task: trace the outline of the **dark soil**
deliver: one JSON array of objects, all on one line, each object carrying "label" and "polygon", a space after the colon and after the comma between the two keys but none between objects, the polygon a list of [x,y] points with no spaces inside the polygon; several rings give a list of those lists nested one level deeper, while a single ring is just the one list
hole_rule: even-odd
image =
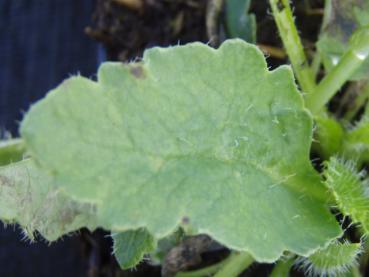
[{"label": "dark soil", "polygon": [[[207,0],[149,0],[133,1],[111,0],[97,0],[96,8],[92,17],[93,23],[85,29],[86,34],[102,43],[105,47],[108,60],[120,61],[125,62],[134,60],[142,56],[144,50],[154,46],[167,46],[187,43],[194,41],[209,42],[206,25],[207,9]],[[86,257],[89,261],[89,276],[161,276],[161,268],[157,266],[151,266],[143,261],[134,271],[121,271],[111,254],[111,242],[106,237],[107,233],[99,231],[92,235],[84,230],[83,235]],[[170,270],[164,270],[168,276],[173,276],[173,272],[185,269],[200,268],[218,261],[225,257],[228,253],[227,249],[219,247],[212,251],[209,245],[205,246],[197,239],[184,241],[177,249],[175,253],[171,252],[167,257],[165,267]],[[313,0],[309,1],[312,10],[307,9],[303,1],[294,0],[295,12],[298,26],[308,53],[312,52],[314,43],[318,37],[322,16],[323,0]],[[255,13],[257,18],[257,43],[262,45],[275,47],[282,51],[281,44],[275,24],[269,10],[268,1],[264,0],[252,1],[251,12]],[[256,264],[241,276],[267,276],[273,265]],[[267,53],[270,68],[287,63],[286,59]],[[219,38],[225,39],[222,23],[222,14],[220,14],[219,29]],[[300,276],[299,272],[294,272],[292,276]],[[126,4],[134,2],[137,4]]]},{"label": "dark soil", "polygon": [[200,0],[164,0],[160,1],[150,0],[137,1],[142,2],[142,6],[138,8],[127,7],[118,0],[98,0],[95,12],[93,16],[94,26],[86,28],[87,34],[102,42],[107,50],[109,60],[117,60],[124,61],[133,60],[137,57],[142,56],[144,49],[156,46],[167,46],[171,45],[182,44],[193,41],[207,42],[205,23],[206,1]]}]

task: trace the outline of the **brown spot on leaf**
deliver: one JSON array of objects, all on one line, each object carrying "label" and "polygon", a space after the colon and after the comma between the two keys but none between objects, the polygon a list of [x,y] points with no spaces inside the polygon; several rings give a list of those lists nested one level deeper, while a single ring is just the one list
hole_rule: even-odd
[{"label": "brown spot on leaf", "polygon": [[182,217],[182,221],[181,219],[182,224],[186,225],[190,223],[190,218],[186,216]]},{"label": "brown spot on leaf", "polygon": [[131,65],[130,68],[130,73],[135,77],[139,79],[143,79],[145,78],[145,74],[144,69],[142,66],[143,65]]},{"label": "brown spot on leaf", "polygon": [[13,181],[12,183],[10,179],[4,176],[0,176],[0,186],[8,186],[10,187],[14,185],[14,184]]}]

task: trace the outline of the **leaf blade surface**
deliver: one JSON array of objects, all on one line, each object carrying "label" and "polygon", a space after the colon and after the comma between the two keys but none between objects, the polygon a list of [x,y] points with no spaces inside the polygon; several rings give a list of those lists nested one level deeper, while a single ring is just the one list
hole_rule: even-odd
[{"label": "leaf blade surface", "polygon": [[100,67],[97,83],[81,77],[70,78],[32,108],[22,123],[21,132],[31,153],[42,167],[54,175],[58,185],[74,198],[95,203],[98,208],[99,221],[106,228],[119,231],[144,227],[157,239],[167,236],[180,225],[190,225],[194,233],[205,233],[229,247],[241,251],[249,251],[258,261],[275,261],[285,249],[305,255],[339,235],[341,230],[325,206],[325,191],[319,177],[310,164],[309,153],[312,134],[312,118],[304,108],[301,95],[297,91],[290,68],[284,67],[268,72],[264,57],[256,47],[239,40],[230,40],[216,50],[199,43],[169,48],[156,48],[146,51],[142,62],[133,64],[105,63]]}]

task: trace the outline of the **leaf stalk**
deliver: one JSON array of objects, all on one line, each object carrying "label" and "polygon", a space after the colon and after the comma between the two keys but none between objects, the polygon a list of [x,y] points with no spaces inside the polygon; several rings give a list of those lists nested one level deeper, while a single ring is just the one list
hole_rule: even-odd
[{"label": "leaf stalk", "polygon": [[306,105],[314,115],[315,114],[319,113],[322,109],[339,90],[342,86],[364,62],[369,56],[369,27],[355,33],[352,38],[350,47],[342,57],[336,66],[326,75],[313,92],[307,95],[306,100]]},{"label": "leaf stalk", "polygon": [[254,261],[253,257],[248,253],[246,252],[242,252],[238,253],[232,253],[228,261],[214,276],[215,277],[236,277],[250,266]]},{"label": "leaf stalk", "polygon": [[232,256],[231,254],[231,256],[213,265],[211,265],[207,267],[196,270],[185,272],[180,272],[175,275],[175,277],[199,277],[210,276],[214,274],[222,268],[228,261]]},{"label": "leaf stalk", "polygon": [[315,84],[313,73],[310,68],[305,54],[304,49],[295,24],[289,0],[270,0],[270,3],[275,21],[279,31],[279,33],[291,63],[297,79],[304,93],[312,93],[314,90],[316,85]]}]

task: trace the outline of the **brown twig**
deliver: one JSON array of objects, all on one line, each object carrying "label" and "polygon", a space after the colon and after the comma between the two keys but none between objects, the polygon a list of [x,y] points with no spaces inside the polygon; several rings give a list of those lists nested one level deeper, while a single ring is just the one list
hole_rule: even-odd
[{"label": "brown twig", "polygon": [[120,5],[126,6],[127,8],[138,11],[142,11],[144,5],[143,0],[111,0],[114,2]]},{"label": "brown twig", "polygon": [[259,44],[258,45],[258,46],[264,53],[265,54],[270,56],[274,58],[281,59],[285,59],[287,56],[286,52],[283,49],[267,45]]},{"label": "brown twig", "polygon": [[206,25],[207,33],[209,40],[209,44],[215,47],[219,45],[220,41],[219,36],[219,19],[221,11],[222,11],[223,5],[224,0],[208,0],[206,15]]}]

